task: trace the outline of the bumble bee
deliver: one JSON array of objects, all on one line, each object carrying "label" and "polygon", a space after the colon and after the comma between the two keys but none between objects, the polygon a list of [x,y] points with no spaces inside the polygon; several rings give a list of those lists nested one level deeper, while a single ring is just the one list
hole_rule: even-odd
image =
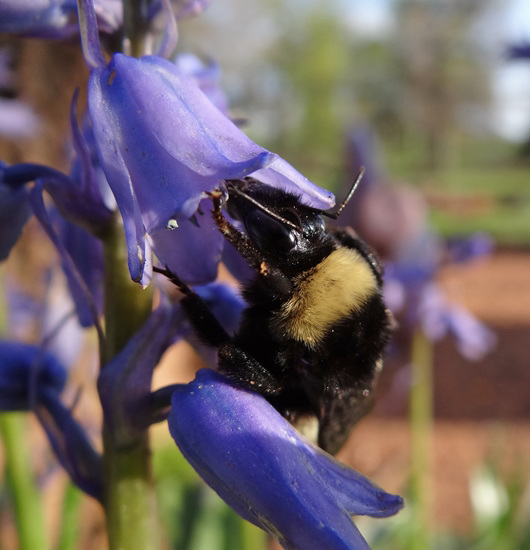
[{"label": "bumble bee", "polygon": [[[310,416],[318,419],[318,445],[334,455],[343,445],[353,426],[370,408],[373,385],[382,367],[382,358],[390,334],[391,318],[381,296],[382,268],[372,250],[349,229],[327,228],[322,216],[337,218],[354,191],[356,184],[336,212],[322,211],[303,204],[298,197],[250,178],[225,181],[225,189],[212,192],[214,222],[224,236],[239,252],[255,272],[254,278],[243,287],[242,294],[248,305],[243,314],[239,329],[233,337],[227,334],[198,295],[167,269],[156,269],[171,279],[183,293],[182,304],[197,334],[205,343],[218,348],[218,369],[238,384],[262,394],[282,415],[295,424]],[[224,205],[230,217],[242,223],[243,233],[223,216]]]}]

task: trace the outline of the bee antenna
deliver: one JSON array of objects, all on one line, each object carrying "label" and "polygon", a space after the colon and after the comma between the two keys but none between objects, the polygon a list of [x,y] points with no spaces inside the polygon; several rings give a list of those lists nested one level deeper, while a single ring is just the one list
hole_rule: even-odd
[{"label": "bee antenna", "polygon": [[321,214],[326,216],[332,219],[337,219],[341,213],[352,197],[363,176],[365,172],[365,168],[361,167],[360,171],[350,190],[344,200],[340,204],[335,212],[321,211]]},{"label": "bee antenna", "polygon": [[274,212],[264,205],[252,197],[247,194],[236,186],[230,183],[230,180],[226,180],[227,185],[227,189],[234,192],[234,193],[243,198],[254,205],[263,212],[280,222],[302,233],[303,233],[303,229],[291,221],[285,218]]}]

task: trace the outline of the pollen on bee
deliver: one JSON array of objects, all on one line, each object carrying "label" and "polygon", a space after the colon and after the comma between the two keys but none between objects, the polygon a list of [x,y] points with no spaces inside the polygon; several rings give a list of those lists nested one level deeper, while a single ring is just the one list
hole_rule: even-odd
[{"label": "pollen on bee", "polygon": [[269,269],[267,263],[264,261],[262,261],[260,265],[260,274],[264,276],[267,276],[269,273]]}]

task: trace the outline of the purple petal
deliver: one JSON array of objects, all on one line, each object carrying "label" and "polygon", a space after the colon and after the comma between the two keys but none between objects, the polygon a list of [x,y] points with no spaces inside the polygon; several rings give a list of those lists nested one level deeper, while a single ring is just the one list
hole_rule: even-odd
[{"label": "purple petal", "polygon": [[151,233],[153,245],[160,263],[168,268],[190,284],[205,284],[215,279],[223,245],[223,237],[217,229],[213,220],[208,211],[210,206],[209,201],[204,201],[206,211],[204,215],[196,217],[199,227],[187,220],[181,221],[176,228],[172,229],[165,228]]},{"label": "purple petal", "polygon": [[495,334],[482,323],[467,311],[460,307],[454,306],[447,309],[447,315],[448,329],[453,334],[456,339],[460,353],[469,360],[476,361],[481,359],[495,347],[497,339]]},{"label": "purple petal", "polygon": [[79,25],[81,37],[81,43],[84,57],[89,68],[104,67],[105,63],[99,40],[98,30],[96,16],[94,8],[94,0],[81,0],[78,5],[78,11]]},{"label": "purple petal", "polygon": [[73,418],[72,413],[60,400],[57,393],[50,391],[45,391],[35,412],[44,429],[56,456],[59,462],[66,471],[74,484],[86,493],[98,500],[103,501],[103,466],[101,457],[91,444],[83,427]]},{"label": "purple petal", "polygon": [[[144,280],[143,265],[147,258],[144,232],[150,234],[153,243],[167,244],[169,237],[156,235],[174,220],[179,224],[194,214],[205,192],[215,189],[221,180],[242,178],[248,175],[260,175],[272,184],[299,193],[309,204],[328,208],[333,202],[333,196],[328,192],[316,187],[287,163],[254,143],[222,113],[216,108],[190,77],[169,61],[153,56],[137,59],[116,53],[107,69],[97,68],[92,71],[89,86],[89,105],[99,157],[123,218],[127,240],[130,270],[134,280]],[[191,265],[196,261],[197,251],[190,257],[186,249],[174,248],[173,256],[179,256],[181,265]],[[199,280],[203,281],[212,275],[211,263],[218,260],[212,257]]]},{"label": "purple petal", "polygon": [[[58,219],[60,238],[66,251],[71,258],[93,299],[95,305],[98,312],[103,312],[103,246],[101,241],[90,234],[81,227],[72,224],[62,219]],[[79,323],[84,327],[92,326],[94,322],[92,311],[87,302],[84,291],[76,283],[72,284],[72,277],[66,277],[70,293],[75,304]]]},{"label": "purple petal", "polygon": [[[256,170],[268,161],[268,153],[252,142],[228,119],[217,110],[199,89],[193,80],[168,61],[152,56],[136,59],[116,54],[108,69],[93,71],[89,87],[91,116],[104,170],[109,168],[105,153],[111,147],[123,160],[123,166],[128,172],[148,232],[167,226],[168,220],[189,218],[195,211],[204,191],[210,191],[216,187],[220,179],[240,178]],[[114,178],[107,174],[110,185],[116,196],[125,183],[114,184]]]},{"label": "purple petal", "polygon": [[77,26],[73,23],[71,16],[75,14],[75,2],[69,1],[37,0],[3,0],[0,4],[0,32],[47,38],[61,38],[74,34]]},{"label": "purple petal", "polygon": [[261,527],[274,536],[287,548],[320,549],[324,548],[345,549],[369,548],[353,523],[351,516],[355,514],[367,514],[379,517],[395,514],[404,505],[401,498],[384,492],[360,474],[342,465],[307,441],[265,400],[257,394],[232,387],[226,378],[212,370],[201,370],[193,382],[176,390],[173,395],[169,422],[170,432],[183,454],[208,484],[244,518]]},{"label": "purple petal", "polygon": [[0,411],[29,410],[35,405],[43,391],[47,388],[59,394],[64,387],[67,375],[66,370],[55,357],[36,346],[15,342],[0,340]]},{"label": "purple petal", "polygon": [[151,402],[150,402],[152,374],[162,355],[178,335],[182,325],[182,316],[179,306],[171,308],[163,305],[154,311],[144,325],[128,342],[124,349],[109,363],[104,366],[98,379],[98,389],[106,421],[116,441],[121,444],[129,444],[144,433],[148,426],[155,420],[151,415]]},{"label": "purple petal", "polygon": [[41,183],[37,183],[30,193],[30,199],[34,214],[59,253],[63,270],[68,280],[69,287],[72,293],[79,300],[83,299],[86,307],[92,316],[92,320],[98,331],[101,332],[101,328],[99,324],[98,311],[93,299],[92,295],[83,278],[80,274],[74,262],[68,253],[63,242],[57,233],[52,223],[43,201],[42,193],[43,187]]},{"label": "purple petal", "polygon": [[286,161],[275,154],[274,160],[268,164],[268,166],[253,173],[252,176],[262,182],[300,196],[303,203],[313,207],[325,210],[333,207],[335,203],[335,196],[330,192],[316,186]]},{"label": "purple petal", "polygon": [[[25,187],[14,187],[0,182],[0,261],[5,260],[21,234],[24,226],[32,213],[29,207],[28,194]],[[1,180],[2,167],[0,165],[0,180]]]}]

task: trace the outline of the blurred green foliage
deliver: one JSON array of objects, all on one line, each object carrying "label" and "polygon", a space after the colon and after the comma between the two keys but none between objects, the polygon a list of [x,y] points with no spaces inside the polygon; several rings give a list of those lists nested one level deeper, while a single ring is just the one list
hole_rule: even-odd
[{"label": "blurred green foliage", "polygon": [[176,550],[265,550],[267,543],[267,536],[263,531],[242,519],[230,508],[209,488],[203,483],[174,444],[157,449],[153,456],[153,467],[156,484],[158,507],[169,548]]},{"label": "blurred green foliage", "polygon": [[[502,244],[530,244],[528,189],[530,168],[522,164],[519,147],[494,136],[492,84],[493,71],[507,60],[488,43],[489,36],[476,30],[490,3],[454,0],[395,0],[388,3],[390,25],[385,31],[369,32],[354,17],[362,3],[337,0],[326,3],[313,1],[255,0],[251,10],[245,0],[234,0],[212,4],[205,16],[182,27],[181,36],[183,43],[216,59],[223,70],[223,79],[237,116],[247,120],[245,128],[258,142],[282,155],[316,183],[335,190],[352,175],[344,173],[344,136],[356,123],[371,124],[380,138],[388,161],[387,174],[390,180],[409,182],[422,188],[432,200],[432,222],[445,235],[479,230],[489,232]],[[490,204],[487,209],[455,212],[454,204],[471,194]]]},{"label": "blurred green foliage", "polygon": [[[513,471],[508,474],[502,474],[500,468],[491,460],[478,467],[469,482],[469,491],[473,512],[473,523],[469,532],[444,531],[435,526],[433,530],[430,548],[434,550],[528,550],[530,543],[530,484],[519,471]],[[363,533],[371,545],[372,550],[408,550],[414,547],[414,538],[416,531],[412,512],[413,504],[409,498],[407,505],[400,514],[383,522],[368,518],[362,518],[358,523]]]}]

